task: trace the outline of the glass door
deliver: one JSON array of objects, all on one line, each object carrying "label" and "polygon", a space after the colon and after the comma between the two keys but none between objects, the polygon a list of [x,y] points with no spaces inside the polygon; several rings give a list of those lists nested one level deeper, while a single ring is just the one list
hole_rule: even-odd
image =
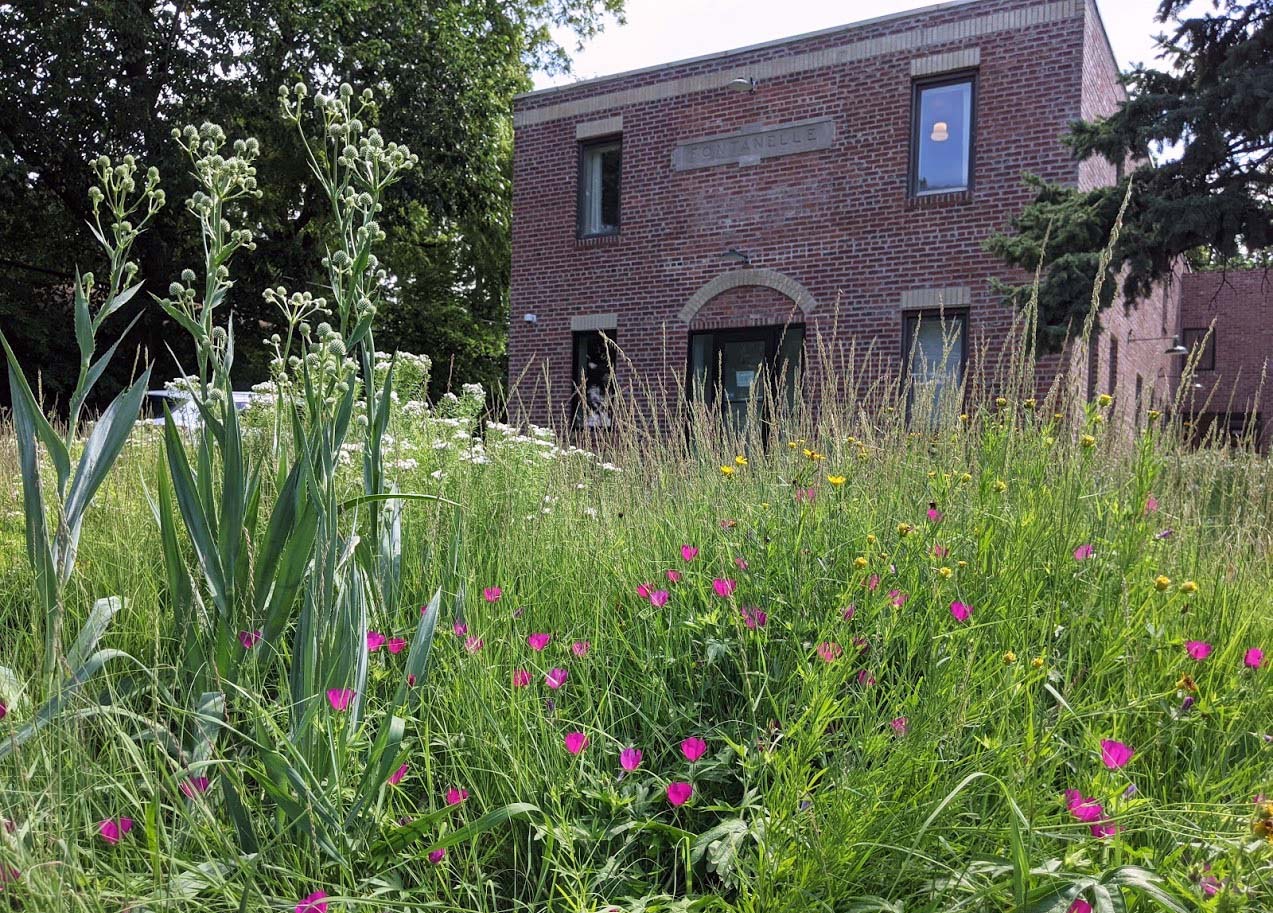
[{"label": "glass door", "polygon": [[696,333],[691,336],[690,355],[690,373],[691,393],[698,401],[719,405],[728,422],[741,430],[752,402],[759,411],[779,392],[792,404],[802,354],[804,330],[802,326],[767,326],[751,328],[720,330]]}]

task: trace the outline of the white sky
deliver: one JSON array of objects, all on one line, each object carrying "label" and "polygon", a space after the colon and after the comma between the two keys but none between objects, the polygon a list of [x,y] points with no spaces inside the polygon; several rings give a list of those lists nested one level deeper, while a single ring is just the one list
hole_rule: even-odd
[{"label": "white sky", "polygon": [[[626,24],[620,26],[611,21],[601,35],[586,44],[582,50],[572,50],[574,74],[552,77],[536,74],[536,88],[605,75],[744,46],[930,5],[933,0],[626,0]],[[1119,64],[1125,69],[1135,62],[1152,62],[1155,55],[1152,37],[1166,30],[1152,18],[1160,0],[1097,0]],[[570,48],[570,35],[560,32],[557,37]]]}]

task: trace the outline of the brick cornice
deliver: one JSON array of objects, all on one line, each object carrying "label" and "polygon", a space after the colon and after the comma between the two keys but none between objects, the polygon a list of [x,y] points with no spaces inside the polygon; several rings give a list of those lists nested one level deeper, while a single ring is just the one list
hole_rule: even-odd
[{"label": "brick cornice", "polygon": [[717,276],[701,287],[690,297],[679,313],[680,319],[686,323],[691,322],[702,307],[721,293],[742,286],[758,286],[770,288],[789,298],[807,315],[816,308],[816,301],[808,290],[793,278],[775,270],[764,268],[748,268],[728,271]]}]

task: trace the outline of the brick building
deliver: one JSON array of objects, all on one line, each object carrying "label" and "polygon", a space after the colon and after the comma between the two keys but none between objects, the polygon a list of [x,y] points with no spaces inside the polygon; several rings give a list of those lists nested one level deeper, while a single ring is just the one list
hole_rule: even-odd
[{"label": "brick building", "polygon": [[[1123,97],[1113,55],[1094,0],[961,0],[777,41],[526,94],[516,99],[510,339],[510,409],[537,422],[607,424],[605,394],[616,387],[667,403],[692,395],[739,411],[748,399],[771,389],[762,377],[791,377],[799,365],[805,390],[827,389],[828,373],[866,381],[897,378],[933,394],[954,388],[971,369],[999,361],[1015,315],[992,288],[992,280],[1024,280],[981,247],[1032,199],[1022,172],[1082,187],[1114,182],[1117,171],[1102,160],[1077,163],[1061,141],[1071,121],[1111,113]],[[1117,303],[1104,312],[1093,352],[1082,346],[1040,360],[1040,388],[1060,377],[1078,395],[1113,392],[1124,409],[1167,400],[1184,359],[1164,353],[1180,329],[1179,282],[1132,308]]]}]

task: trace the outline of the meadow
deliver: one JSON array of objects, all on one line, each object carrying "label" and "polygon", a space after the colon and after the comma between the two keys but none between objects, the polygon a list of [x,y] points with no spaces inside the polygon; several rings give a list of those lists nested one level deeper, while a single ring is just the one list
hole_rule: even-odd
[{"label": "meadow", "polygon": [[[1076,403],[1058,389],[1036,400],[1015,364],[992,396],[956,392],[968,406],[908,417],[904,391],[839,389],[819,410],[756,414],[743,435],[702,411],[684,416],[687,434],[653,433],[635,420],[573,444],[544,429],[503,425],[480,387],[424,403],[427,359],[376,354],[376,201],[412,156],[366,127],[368,95],[317,98],[312,167],[337,216],[328,256],[329,298],[274,291],[285,326],[267,395],[241,413],[232,408],[233,336],[218,322],[234,255],[252,243],[228,218],[255,196],[254,146],[206,125],[178,133],[203,188],[189,203],[209,256],[157,301],[194,340],[200,359],[184,382],[203,416],[196,429],[135,423],[149,371],[90,423],[79,399],[60,425],[48,422],[12,355],[13,423],[0,438],[0,908],[91,913],[442,911],[1012,911],[1038,913],[1267,910],[1273,907],[1273,604],[1273,471],[1267,458],[1240,447],[1188,445],[1179,419],[1107,399]],[[127,243],[163,196],[138,162],[101,162],[102,243],[112,268],[99,289],[76,282],[76,328],[85,354],[79,394],[95,381],[98,330],[136,294]],[[303,126],[311,102],[301,86],[280,91],[284,119]]]}]

